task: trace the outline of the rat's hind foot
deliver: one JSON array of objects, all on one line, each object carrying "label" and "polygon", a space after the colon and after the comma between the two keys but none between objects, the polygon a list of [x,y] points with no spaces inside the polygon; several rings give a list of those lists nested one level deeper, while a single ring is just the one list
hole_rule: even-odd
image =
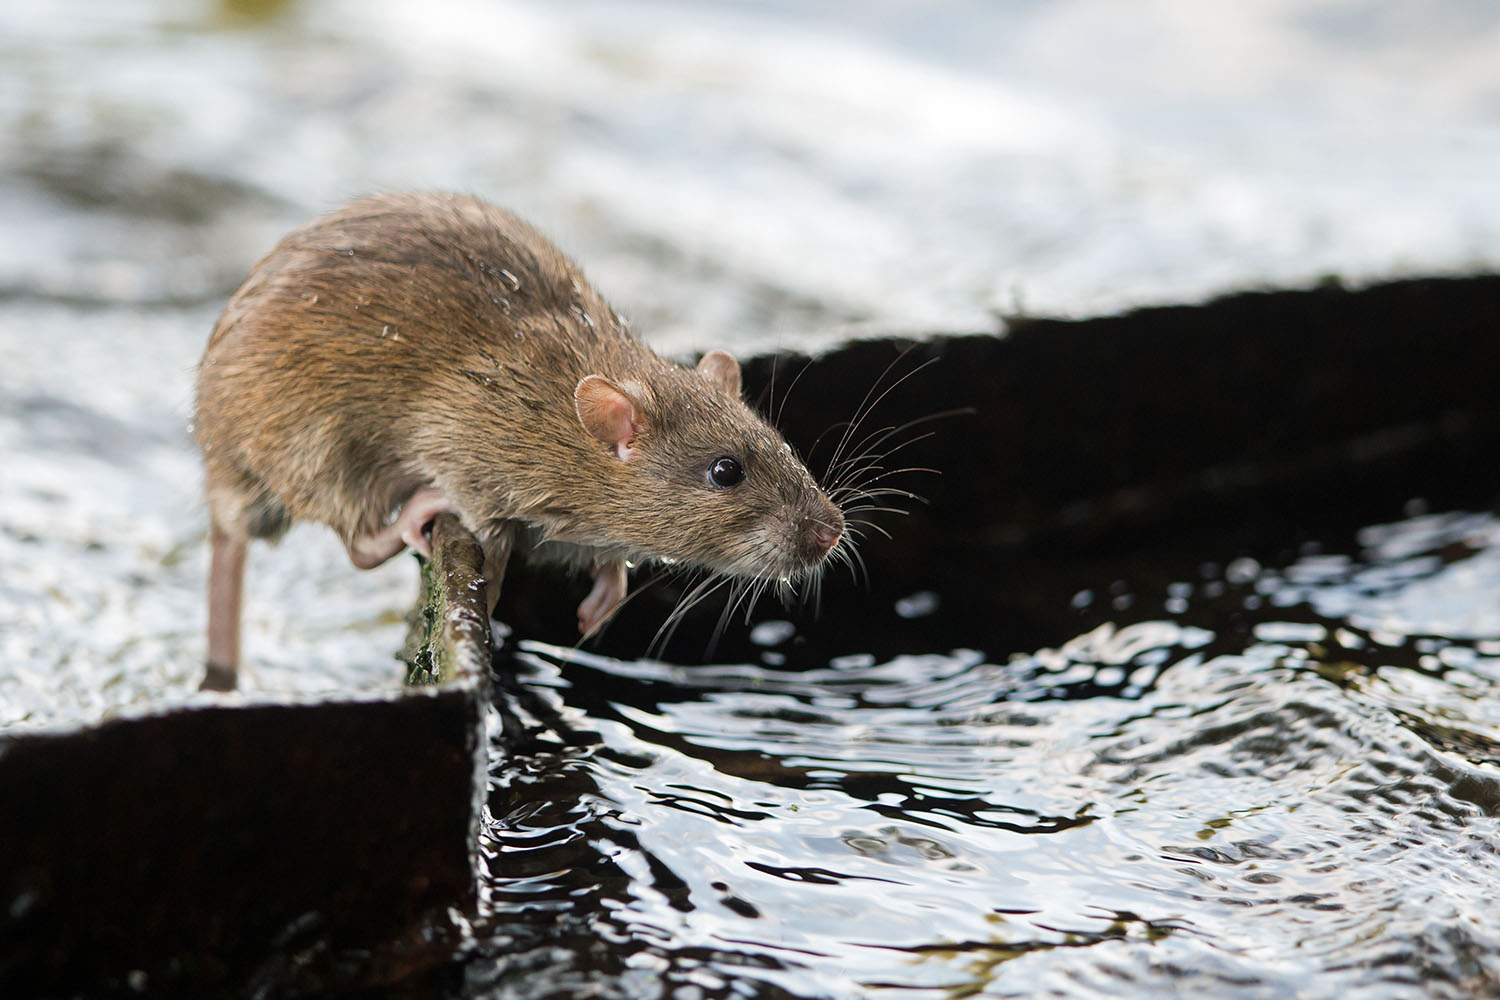
[{"label": "rat's hind foot", "polygon": [[370,534],[358,536],[348,541],[347,546],[351,561],[359,569],[370,569],[378,566],[409,546],[425,558],[431,558],[431,545],[423,531],[437,514],[445,512],[459,514],[458,508],[439,490],[433,487],[424,487],[412,495],[404,505],[396,521]]},{"label": "rat's hind foot", "polygon": [[208,691],[225,692],[235,690],[237,685],[237,669],[226,667],[216,663],[210,662],[206,664],[205,674],[199,686],[199,691]]},{"label": "rat's hind foot", "polygon": [[578,607],[578,620],[580,633],[587,637],[598,631],[624,599],[627,591],[627,571],[624,559],[618,558],[596,565],[593,572],[595,583],[589,594]]}]

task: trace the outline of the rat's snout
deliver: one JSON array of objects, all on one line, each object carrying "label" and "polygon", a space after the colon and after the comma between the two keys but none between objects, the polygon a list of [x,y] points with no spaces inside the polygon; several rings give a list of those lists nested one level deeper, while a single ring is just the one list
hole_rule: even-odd
[{"label": "rat's snout", "polygon": [[800,541],[803,554],[811,562],[821,561],[837,545],[843,534],[845,523],[842,511],[824,497],[820,497],[820,502],[800,520]]}]

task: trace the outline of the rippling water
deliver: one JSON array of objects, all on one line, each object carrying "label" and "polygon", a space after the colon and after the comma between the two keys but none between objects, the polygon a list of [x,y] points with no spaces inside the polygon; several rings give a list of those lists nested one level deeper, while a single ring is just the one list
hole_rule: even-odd
[{"label": "rippling water", "polygon": [[[855,654],[803,671],[751,664],[689,668],[612,659],[525,640],[512,650],[483,842],[489,911],[479,955],[466,962],[464,996],[1162,996],[1367,996],[1494,995],[1500,988],[1500,859],[1500,770],[1500,521],[1489,515],[1442,514],[1366,529],[1357,555],[1312,554],[1278,569],[1239,559],[1152,594],[1115,586],[1108,602],[1080,595],[1077,637],[1004,663],[972,650],[916,652],[881,662]],[[785,651],[798,641],[774,626],[756,633]]]}]

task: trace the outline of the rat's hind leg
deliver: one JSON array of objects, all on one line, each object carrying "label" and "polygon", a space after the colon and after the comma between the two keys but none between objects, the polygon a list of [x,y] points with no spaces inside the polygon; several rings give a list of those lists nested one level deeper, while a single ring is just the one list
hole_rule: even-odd
[{"label": "rat's hind leg", "polygon": [[352,564],[359,569],[370,569],[380,565],[409,546],[424,557],[431,556],[430,544],[423,531],[434,516],[444,512],[459,514],[458,508],[443,492],[428,485],[416,491],[405,503],[395,521],[372,532],[346,539],[346,545]]},{"label": "rat's hind leg", "polygon": [[241,609],[248,539],[228,533],[215,521],[211,529],[208,623],[208,651],[205,674],[200,686],[201,690],[229,691],[236,687],[239,661]]},{"label": "rat's hind leg", "polygon": [[284,505],[268,493],[255,494],[256,486],[247,479],[234,486],[221,485],[226,477],[211,477],[207,491],[211,527],[210,536],[211,546],[208,588],[208,644],[205,675],[200,685],[201,690],[227,691],[236,688],[239,663],[243,589],[248,544],[251,537],[277,539],[290,526],[290,517]]}]

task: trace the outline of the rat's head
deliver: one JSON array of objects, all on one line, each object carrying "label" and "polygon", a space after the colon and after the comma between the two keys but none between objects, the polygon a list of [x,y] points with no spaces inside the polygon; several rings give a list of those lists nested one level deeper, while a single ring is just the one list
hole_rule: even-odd
[{"label": "rat's head", "polygon": [[779,580],[803,576],[818,568],[840,543],[845,525],[842,512],[817,485],[785,440],[741,400],[739,364],[725,352],[709,352],[694,370],[665,364],[642,380],[616,381],[597,374],[582,378],[575,390],[576,413],[583,428],[595,442],[610,474],[613,531],[626,546],[645,554],[689,563],[732,576]]}]

